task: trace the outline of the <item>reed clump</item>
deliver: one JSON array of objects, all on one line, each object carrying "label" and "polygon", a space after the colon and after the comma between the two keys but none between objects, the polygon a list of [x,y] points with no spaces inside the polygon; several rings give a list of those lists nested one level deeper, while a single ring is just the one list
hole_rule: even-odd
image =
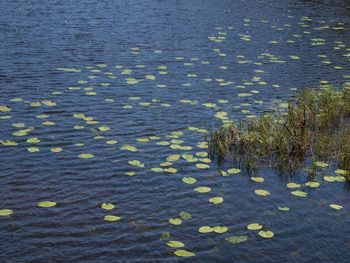
[{"label": "reed clump", "polygon": [[234,158],[249,171],[253,171],[260,166],[268,166],[282,172],[292,172],[302,167],[307,159],[319,160],[336,163],[340,169],[350,170],[350,89],[337,90],[332,88],[325,88],[320,90],[312,89],[306,89],[297,97],[289,101],[287,111],[283,113],[269,113],[255,119],[238,123],[212,131],[210,136],[209,147],[211,158],[217,157],[219,162],[230,156]]}]

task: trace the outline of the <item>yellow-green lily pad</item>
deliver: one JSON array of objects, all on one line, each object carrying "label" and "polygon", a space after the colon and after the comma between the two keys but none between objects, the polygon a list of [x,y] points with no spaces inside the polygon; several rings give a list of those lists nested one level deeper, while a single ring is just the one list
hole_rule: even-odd
[{"label": "yellow-green lily pad", "polygon": [[9,209],[0,209],[0,216],[8,216],[12,214],[13,214],[13,210]]},{"label": "yellow-green lily pad", "polygon": [[267,239],[272,238],[274,235],[275,234],[271,231],[264,231],[262,230],[258,232],[259,236],[260,236]]},{"label": "yellow-green lily pad", "polygon": [[252,223],[248,225],[247,224],[247,229],[250,230],[258,230],[262,229],[263,226],[261,224],[257,223]]},{"label": "yellow-green lily pad", "polygon": [[115,207],[116,206],[111,203],[103,203],[101,206],[102,209],[107,210],[111,210],[115,208]]},{"label": "yellow-green lily pad", "polygon": [[38,207],[47,208],[53,207],[56,206],[57,203],[52,201],[41,201],[43,202],[39,202],[37,205]]},{"label": "yellow-green lily pad", "polygon": [[195,253],[185,250],[181,249],[177,250],[173,253],[177,256],[182,257],[191,257],[195,256]]},{"label": "yellow-green lily pad", "polygon": [[104,215],[104,220],[110,222],[118,221],[122,218],[121,217],[113,215],[106,215],[105,217]]}]

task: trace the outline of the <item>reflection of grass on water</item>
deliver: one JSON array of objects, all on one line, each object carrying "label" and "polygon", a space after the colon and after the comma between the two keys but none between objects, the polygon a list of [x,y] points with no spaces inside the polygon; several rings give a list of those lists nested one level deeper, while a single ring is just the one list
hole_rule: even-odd
[{"label": "reflection of grass on water", "polygon": [[[209,145],[211,156],[218,157],[219,163],[230,154],[249,171],[253,171],[260,166],[269,166],[283,173],[297,171],[304,165],[306,160],[311,158],[314,164],[322,166],[320,161],[336,163],[340,169],[350,170],[350,89],[338,90],[327,88],[322,90],[308,89],[304,90],[299,96],[288,103],[288,110],[284,113],[270,113],[255,119],[221,128],[212,132]],[[315,170],[311,167],[310,171]]]}]

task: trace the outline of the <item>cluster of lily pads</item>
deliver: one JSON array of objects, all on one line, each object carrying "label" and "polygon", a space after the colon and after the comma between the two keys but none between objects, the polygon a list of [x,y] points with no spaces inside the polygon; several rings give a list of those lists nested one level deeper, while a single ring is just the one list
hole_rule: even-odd
[{"label": "cluster of lily pads", "polygon": [[[180,86],[185,88],[204,83],[219,89],[228,89],[236,91],[236,96],[229,98],[225,96],[215,101],[209,99],[201,101],[194,94],[192,98],[180,98],[174,102],[161,98],[144,99],[140,96],[130,96],[121,106],[122,110],[157,108],[167,109],[179,104],[189,110],[198,107],[223,125],[224,129],[231,129],[233,122],[230,112],[230,104],[243,118],[250,119],[258,118],[250,107],[268,107],[259,95],[263,89],[281,89],[283,83],[270,83],[264,65],[281,65],[291,63],[299,63],[303,58],[297,54],[290,54],[283,56],[264,51],[254,58],[249,58],[242,54],[232,55],[220,45],[234,36],[247,45],[257,40],[247,32],[235,32],[235,26],[215,27],[216,34],[207,37],[216,57],[222,59],[222,65],[212,66],[212,62],[206,58],[174,56],[176,68],[182,66],[187,71]],[[207,152],[213,141],[209,144],[204,138],[195,143],[186,141],[183,137],[186,131],[171,131],[166,134],[143,135],[132,142],[124,142],[123,138],[115,138],[113,129],[93,116],[80,112],[71,115],[78,123],[71,128],[75,131],[90,128],[95,139],[121,151],[131,153],[127,161],[130,169],[124,173],[128,176],[135,176],[140,171],[148,171],[158,175],[177,176],[181,168],[188,165],[201,171],[212,168],[212,162]],[[129,88],[146,83],[157,89],[170,89],[171,85],[165,82],[168,74],[173,68],[163,63],[153,68],[143,64],[129,65],[109,65],[105,64],[89,65],[84,68],[70,68],[58,67],[56,71],[72,74],[88,74],[87,79],[80,79],[65,90],[52,92],[52,96],[58,96],[67,93],[77,93],[88,98],[97,97],[104,91],[115,88],[115,83],[122,84]],[[344,25],[340,23],[330,26],[324,21],[314,21],[307,17],[302,17],[298,23],[303,29],[302,34],[294,34],[284,41],[272,39],[266,44],[272,49],[280,44],[296,45],[300,40],[308,41],[311,47],[323,46],[329,44],[319,37],[311,37],[315,32],[331,30],[340,32],[345,30]],[[36,154],[41,151],[40,144],[45,139],[34,136],[37,127],[28,127],[23,122],[15,122],[11,124],[15,130],[10,138],[1,138],[1,145],[5,147],[24,146],[34,159]],[[27,100],[20,98],[13,98],[9,102],[0,105],[1,120],[8,120],[12,118],[10,104],[20,103],[37,110],[60,106],[59,96],[57,99]],[[188,187],[192,187],[194,192],[199,195],[211,195],[206,199],[209,205],[220,206],[224,201],[224,197],[212,193],[212,187],[202,183],[201,178],[193,176],[181,177],[181,182]],[[238,66],[251,66],[253,73],[249,78],[237,79],[231,77],[211,76],[194,71],[193,66],[198,65],[205,67],[205,73],[217,70],[221,72],[230,72],[232,60]],[[136,157],[141,148],[149,144],[166,148],[170,153],[156,165],[149,166],[144,160]],[[291,195],[298,197],[307,197],[307,190],[319,187],[323,182],[311,180],[303,185],[291,182],[286,185],[287,189],[291,189]],[[197,255],[188,249],[183,241],[175,240],[168,233],[166,245],[174,249],[174,255],[181,257],[191,257]],[[274,233],[269,226],[264,226],[254,221],[247,225],[247,230],[254,232],[261,238],[269,239],[274,237]],[[231,227],[213,223],[213,225],[200,226],[197,231],[203,235],[228,233]],[[282,26],[273,24],[267,20],[255,21],[244,19],[243,26],[248,29],[256,23],[267,25],[277,32],[288,31],[291,25],[287,23]],[[116,204],[107,202],[100,205],[105,212],[104,220],[110,222],[120,221],[122,217],[115,213]],[[178,227],[193,216],[186,211],[182,211],[168,220],[169,227]],[[323,175],[324,182],[344,182],[348,171],[341,169],[336,169],[336,176]],[[54,127],[56,123],[49,114],[43,113],[36,116],[44,127]],[[336,70],[346,70],[340,65],[335,65],[326,54],[319,54],[320,63]],[[334,41],[331,49],[343,51],[346,59],[350,58],[350,50],[342,41]],[[232,244],[238,244],[247,241],[248,235],[230,235],[223,239]],[[269,110],[284,111],[290,106],[285,101],[277,100],[269,105]],[[208,128],[189,126],[187,131],[203,137],[208,134]],[[236,167],[224,170],[219,168],[219,174],[224,177],[239,174],[241,170]],[[217,140],[216,150],[223,146],[222,155],[226,155],[232,141],[225,142]],[[92,159],[99,156],[82,149],[76,157],[82,159]],[[267,190],[260,187],[253,192],[258,196],[267,198],[272,194]],[[39,207],[48,208],[56,206],[56,202],[44,201],[37,204]],[[260,176],[250,176],[252,183],[262,184],[265,180]],[[51,153],[63,154],[64,149],[56,145],[50,148]],[[0,216],[12,216],[13,210],[5,208],[0,210]],[[132,55],[138,56],[143,50],[138,47],[131,47],[130,51]],[[314,165],[320,169],[326,168],[329,164],[315,160]],[[330,88],[330,83],[326,80],[320,80],[318,84],[325,88]],[[103,99],[105,103],[120,103],[112,97]],[[331,208],[338,210],[343,208],[338,204],[329,204]],[[290,207],[277,207],[281,212],[288,212]],[[343,78],[348,81],[350,75],[344,73]],[[74,146],[83,147],[84,143],[77,142]],[[155,50],[155,54],[161,54],[162,50]],[[313,27],[311,22],[316,22],[317,26]],[[347,81],[344,86],[350,86]],[[296,87],[290,90],[296,92]],[[295,19],[290,15],[288,19]]]}]

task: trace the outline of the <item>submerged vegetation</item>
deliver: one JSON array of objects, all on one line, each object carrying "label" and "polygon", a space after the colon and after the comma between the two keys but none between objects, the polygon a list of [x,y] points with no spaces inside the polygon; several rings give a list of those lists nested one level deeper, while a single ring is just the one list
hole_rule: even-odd
[{"label": "submerged vegetation", "polygon": [[211,133],[209,145],[211,156],[217,157],[220,162],[230,155],[250,172],[261,166],[271,167],[280,173],[292,173],[298,170],[306,164],[308,160],[312,160],[311,166],[308,170],[311,174],[315,174],[315,166],[328,166],[328,161],[337,164],[342,171],[342,175],[350,176],[346,170],[350,170],[350,89],[346,88],[340,91],[332,88],[323,88],[319,90],[313,89],[306,89],[297,97],[289,101],[287,111],[282,113],[269,113],[255,119],[221,128]]}]

